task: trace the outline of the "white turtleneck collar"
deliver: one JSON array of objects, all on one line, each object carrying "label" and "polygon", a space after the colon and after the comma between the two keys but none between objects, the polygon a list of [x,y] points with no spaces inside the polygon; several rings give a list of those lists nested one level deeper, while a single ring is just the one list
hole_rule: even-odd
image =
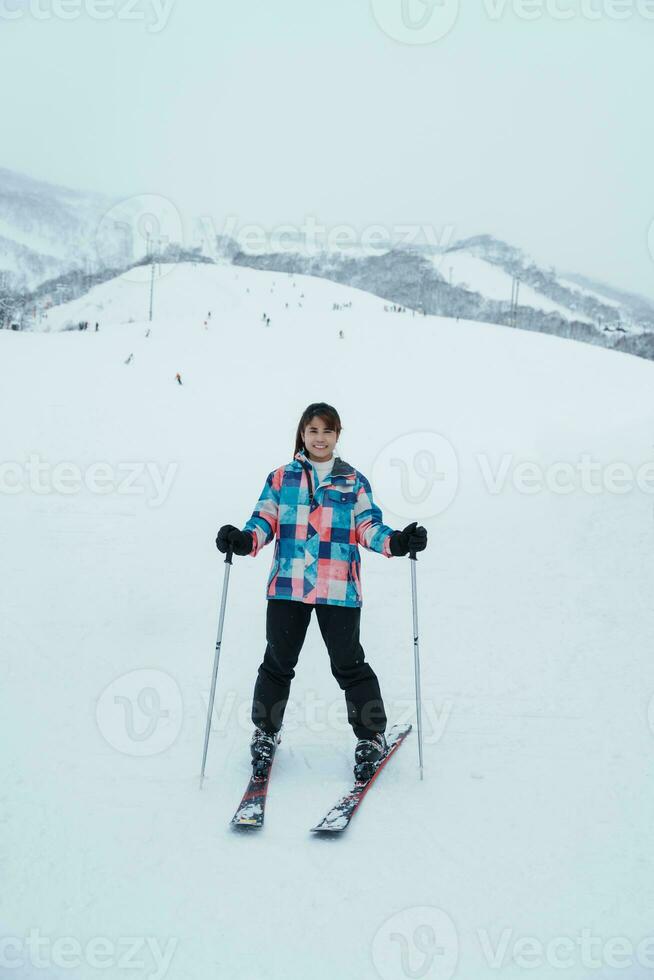
[{"label": "white turtleneck collar", "polygon": [[335,458],[333,455],[330,460],[322,462],[311,461],[317,472],[320,482],[323,482],[324,480],[333,468]]}]

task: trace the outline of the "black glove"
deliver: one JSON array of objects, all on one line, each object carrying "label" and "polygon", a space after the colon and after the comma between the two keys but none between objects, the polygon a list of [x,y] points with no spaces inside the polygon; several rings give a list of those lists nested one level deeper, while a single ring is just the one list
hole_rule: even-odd
[{"label": "black glove", "polygon": [[220,527],[216,540],[216,546],[221,553],[226,553],[228,549],[232,550],[234,554],[242,556],[248,555],[252,551],[253,543],[252,533],[248,531],[241,531],[231,524],[227,524]]},{"label": "black glove", "polygon": [[404,556],[411,552],[416,552],[424,550],[427,546],[427,531],[425,527],[417,525],[415,521],[408,525],[401,531],[397,530],[392,533],[390,540],[390,548],[392,556]]}]

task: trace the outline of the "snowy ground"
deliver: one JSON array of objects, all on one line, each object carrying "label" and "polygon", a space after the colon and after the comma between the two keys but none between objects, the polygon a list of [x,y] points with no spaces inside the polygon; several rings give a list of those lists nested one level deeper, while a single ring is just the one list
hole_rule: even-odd
[{"label": "snowy ground", "polygon": [[[0,333],[3,455],[0,548],[4,561],[1,616],[1,716],[3,720],[1,957],[14,980],[167,977],[173,980],[366,980],[370,978],[645,978],[654,965],[654,897],[652,755],[654,478],[654,364],[559,338],[480,324],[384,313],[383,300],[321,280],[226,267],[180,266],[157,282],[152,333],[147,337],[148,284],[113,281],[49,316],[50,334]],[[414,734],[390,763],[342,840],[317,840],[307,832],[349,782],[353,742],[314,618],[300,661],[262,833],[258,837],[234,835],[228,824],[248,778],[249,698],[264,646],[265,584],[273,552],[233,562],[217,699],[205,789],[197,789],[203,732],[224,565],[212,542],[219,524],[246,522],[269,470],[291,459],[296,420],[307,403],[321,398],[337,405],[345,425],[338,452],[370,478],[387,523],[399,527],[416,518],[429,528],[430,547],[417,563],[425,732],[425,780],[419,783]],[[362,641],[395,721],[412,710],[413,666],[409,561],[363,553]],[[540,467],[550,481],[573,478],[569,494],[519,485],[525,461]],[[641,468],[650,461],[649,484],[618,493],[610,463]],[[577,472],[547,469],[557,462],[576,466],[584,453],[600,464],[590,492]],[[101,332],[55,332],[70,318],[101,321]],[[486,485],[504,461],[506,484],[495,493]]]}]

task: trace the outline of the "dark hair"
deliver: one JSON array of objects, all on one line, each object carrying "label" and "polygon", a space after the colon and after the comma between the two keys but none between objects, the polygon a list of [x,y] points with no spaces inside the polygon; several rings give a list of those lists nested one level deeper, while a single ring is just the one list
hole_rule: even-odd
[{"label": "dark hair", "polygon": [[336,432],[338,437],[342,431],[342,427],[339,415],[336,409],[332,406],[324,402],[311,403],[303,412],[299,421],[296,434],[294,456],[300,449],[304,449],[304,430],[313,417],[317,416],[329,427],[333,428]]}]

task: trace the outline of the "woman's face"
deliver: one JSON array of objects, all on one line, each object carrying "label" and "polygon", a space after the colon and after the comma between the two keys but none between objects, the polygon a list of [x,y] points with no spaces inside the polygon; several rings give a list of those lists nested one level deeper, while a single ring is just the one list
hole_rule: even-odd
[{"label": "woman's face", "polygon": [[304,443],[310,459],[319,462],[327,461],[332,457],[335,445],[338,437],[336,431],[325,423],[318,416],[314,416],[305,428],[303,435]]}]

